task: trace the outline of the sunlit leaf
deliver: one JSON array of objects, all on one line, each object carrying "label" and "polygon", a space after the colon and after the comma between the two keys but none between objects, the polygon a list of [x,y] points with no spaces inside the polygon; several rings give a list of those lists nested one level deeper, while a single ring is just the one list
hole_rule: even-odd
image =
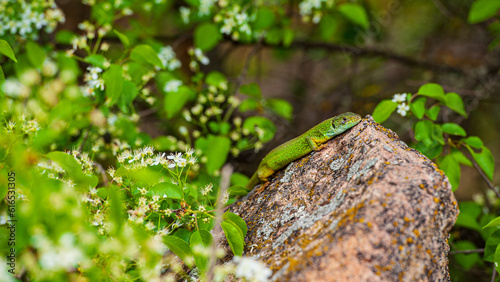
[{"label": "sunlit leaf", "polygon": [[220,34],[219,29],[216,24],[210,23],[203,23],[195,28],[194,35],[194,42],[195,46],[199,48],[203,51],[209,51],[218,44],[221,38],[221,32]]},{"label": "sunlit leaf", "polygon": [[243,253],[244,243],[243,239],[242,232],[236,224],[231,221],[221,221],[221,226],[232,251],[235,256],[241,256]]},{"label": "sunlit leaf", "polygon": [[433,83],[429,83],[421,86],[418,91],[418,94],[432,98],[442,102],[444,102],[445,98],[444,91],[442,87],[438,84]]},{"label": "sunlit leaf", "polygon": [[376,107],[372,115],[375,121],[379,123],[381,123],[385,121],[396,109],[398,104],[397,103],[390,100],[382,100]]},{"label": "sunlit leaf", "polygon": [[466,133],[464,129],[460,126],[454,123],[446,123],[441,125],[443,132],[447,133],[448,134],[462,136],[466,136]]},{"label": "sunlit leaf", "polygon": [[500,8],[500,1],[490,0],[478,0],[473,3],[469,12],[468,18],[468,22],[472,24],[478,23],[486,20],[497,15]]},{"label": "sunlit leaf", "polygon": [[360,5],[356,3],[346,3],[341,5],[338,9],[340,13],[344,15],[347,19],[353,23],[362,27],[365,29],[368,28],[369,24],[368,17],[366,11],[363,6]]},{"label": "sunlit leaf", "polygon": [[15,62],[17,63],[17,60],[13,51],[8,42],[2,39],[0,39],[0,54],[4,55],[11,59]]}]

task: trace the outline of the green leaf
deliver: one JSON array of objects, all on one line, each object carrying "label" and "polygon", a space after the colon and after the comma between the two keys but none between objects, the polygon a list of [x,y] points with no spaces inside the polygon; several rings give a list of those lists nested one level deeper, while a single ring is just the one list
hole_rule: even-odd
[{"label": "green leaf", "polygon": [[[119,191],[119,187],[112,185],[109,189],[109,193],[108,197],[110,205],[109,209],[108,214],[110,220],[109,227],[111,234],[117,235],[120,231],[123,225],[124,218],[123,216],[125,212],[123,211],[125,210],[123,205],[124,199],[123,200]],[[107,188],[101,188],[98,190],[105,189]]]},{"label": "green leaf", "polygon": [[208,141],[208,150],[203,152],[206,154],[207,158],[206,168],[209,173],[213,173],[214,171],[218,170],[225,164],[228,154],[230,150],[231,142],[229,138],[221,136],[214,136],[210,135]]},{"label": "green leaf", "polygon": [[[480,257],[478,253],[472,253],[468,254],[461,253],[457,254],[454,254],[455,261],[463,268],[467,270],[471,268],[477,263],[481,261]],[[468,241],[457,241],[459,242],[455,242],[454,246],[456,250],[473,250],[478,248],[472,242]]]},{"label": "green leaf", "polygon": [[367,29],[369,25],[368,17],[366,12],[364,8],[360,5],[355,3],[348,3],[341,5],[338,9],[340,13],[344,15],[347,19],[353,23],[362,27],[365,29]]},{"label": "green leaf", "polygon": [[259,85],[255,83],[249,83],[251,84],[242,85],[239,90],[239,92],[245,95],[255,98],[259,99],[262,98],[262,94]]},{"label": "green leaf", "polygon": [[474,230],[479,231],[482,229],[481,228],[478,224],[476,218],[472,215],[461,211],[459,215],[455,224],[456,227],[460,226],[468,228]]},{"label": "green leaf", "polygon": [[[265,143],[269,141],[273,138],[276,131],[276,127],[273,122],[268,119],[264,117],[258,116],[254,116],[246,119],[243,124],[243,128],[247,130],[252,134],[258,136],[259,140]],[[258,132],[256,129],[257,127],[263,130]]]},{"label": "green leaf", "polygon": [[418,94],[432,98],[442,102],[444,102],[445,98],[444,91],[442,87],[438,84],[433,83],[429,83],[421,86],[418,91]]},{"label": "green leaf", "polygon": [[216,24],[210,23],[203,23],[195,28],[194,35],[194,45],[199,48],[203,51],[209,51],[218,44],[221,38],[221,35],[218,28]]},{"label": "green leaf", "polygon": [[200,230],[193,232],[193,233],[190,238],[190,244],[192,245],[196,244],[200,244],[206,247],[212,246],[211,245],[213,241],[213,238],[210,232],[206,230]]},{"label": "green leaf", "polygon": [[209,123],[208,121],[208,128],[209,128],[211,132],[215,133],[219,133],[219,125],[218,123],[214,121],[210,121]]},{"label": "green leaf", "polygon": [[500,259],[500,245],[498,246],[497,246],[494,256],[494,265],[497,272],[500,272],[500,265],[499,267]]},{"label": "green leaf", "polygon": [[474,148],[479,149],[483,147],[483,143],[481,139],[479,137],[475,136],[469,136],[469,137],[461,139],[462,142],[469,145]]},{"label": "green leaf", "polygon": [[251,110],[256,110],[259,105],[258,101],[252,98],[250,98],[242,101],[238,107],[239,111],[244,112]]},{"label": "green leaf", "polygon": [[74,157],[66,153],[57,151],[52,151],[46,155],[46,157],[57,163],[62,169],[64,169],[80,188],[87,191],[89,187],[95,187],[98,182],[98,178],[94,175],[86,175],[82,170],[80,164],[76,161]]},{"label": "green leaf", "polygon": [[450,156],[451,154],[459,163],[460,164],[466,165],[472,167],[472,162],[459,150],[455,148],[451,148]]},{"label": "green leaf", "polygon": [[398,104],[397,103],[390,100],[382,100],[376,107],[372,115],[374,119],[376,122],[381,123],[385,121],[396,109]]},{"label": "green leaf", "polygon": [[291,120],[292,117],[293,107],[289,102],[283,99],[267,99],[266,101],[266,105],[275,113],[282,117],[287,118],[285,119]]},{"label": "green leaf", "polygon": [[4,83],[5,81],[5,76],[2,68],[0,65],[0,85]]},{"label": "green leaf", "polygon": [[487,147],[483,146],[481,152],[477,153],[468,146],[467,146],[474,159],[479,166],[481,168],[491,181],[493,181],[494,170],[495,162],[494,163],[494,158],[491,152]]},{"label": "green leaf", "polygon": [[433,121],[435,121],[437,118],[439,114],[441,106],[436,105],[430,108],[431,109],[426,110],[426,115]]},{"label": "green leaf", "polygon": [[486,261],[493,262],[494,260],[494,255],[497,249],[500,244],[500,230],[496,230],[498,231],[493,232],[487,239],[486,241],[484,254],[483,259]]},{"label": "green leaf", "polygon": [[236,186],[231,186],[228,190],[231,196],[244,196],[248,194],[249,190],[244,187],[246,186],[240,185],[234,185]]},{"label": "green leaf", "polygon": [[268,30],[265,35],[265,42],[270,45],[276,45],[280,43],[282,41],[283,37],[283,30],[280,28],[273,28],[269,30]]},{"label": "green leaf", "polygon": [[473,3],[469,12],[468,18],[468,22],[472,24],[478,23],[486,20],[497,15],[498,11],[500,8],[500,1],[492,0],[478,0]]},{"label": "green leaf", "polygon": [[261,30],[266,29],[270,27],[274,24],[275,18],[274,12],[271,9],[264,6],[262,7],[263,6],[259,7],[256,14],[256,18],[253,24],[254,29],[257,30]]},{"label": "green leaf", "polygon": [[71,31],[67,30],[58,30],[56,34],[55,39],[57,43],[71,45],[72,40],[78,36],[77,34]]},{"label": "green leaf", "polygon": [[427,99],[423,97],[419,97],[421,98],[418,98],[413,102],[409,105],[411,110],[415,115],[418,119],[422,119],[425,112],[425,104]]},{"label": "green leaf", "polygon": [[162,61],[159,59],[158,55],[152,47],[148,45],[142,44],[144,45],[138,45],[132,49],[130,56],[131,59],[137,62],[142,63],[150,64],[157,67],[162,68],[164,68]]},{"label": "green leaf", "polygon": [[230,181],[231,185],[236,185],[245,186],[249,179],[249,177],[241,173],[235,172],[231,174]]},{"label": "green leaf", "polygon": [[193,255],[190,246],[183,240],[178,237],[172,235],[168,235],[164,237],[163,236],[163,241],[167,247],[189,266],[191,266],[191,260],[186,258],[192,257]]},{"label": "green leaf", "polygon": [[219,88],[223,88],[227,87],[228,82],[226,76],[223,74],[219,72],[215,71],[211,71],[207,76],[205,80],[208,85],[211,85]]},{"label": "green leaf", "polygon": [[177,144],[177,140],[174,138],[170,136],[169,137],[165,136],[160,136],[152,140],[152,142],[154,147],[157,151],[174,151],[176,148]]},{"label": "green leaf", "polygon": [[447,133],[448,134],[462,136],[466,136],[466,133],[464,129],[460,126],[454,123],[446,123],[442,125],[441,125],[443,132]]},{"label": "green leaf", "polygon": [[496,217],[496,218],[492,220],[487,224],[483,227],[483,229],[491,227],[495,227],[496,228],[500,227],[500,217]]},{"label": "green leaf", "polygon": [[452,191],[454,191],[458,188],[460,181],[461,168],[457,160],[454,159],[452,155],[448,154],[443,159],[440,163],[439,165],[440,169],[444,171],[449,180],[450,183],[452,187]]},{"label": "green leaf", "polygon": [[432,135],[431,134],[432,139],[438,142],[439,144],[444,145],[444,141],[443,132],[440,125],[438,124],[433,124],[433,128]]},{"label": "green leaf", "polygon": [[227,122],[221,122],[220,125],[220,132],[223,136],[224,135],[228,134],[231,128],[231,124]]},{"label": "green leaf", "polygon": [[119,39],[122,43],[125,46],[123,47],[128,47],[130,43],[130,42],[127,36],[126,36],[122,33],[115,29],[112,31],[117,35]]},{"label": "green leaf", "polygon": [[179,113],[186,103],[190,98],[192,94],[192,90],[188,87],[184,85],[182,85],[177,92],[168,92],[165,97],[164,104],[164,108],[169,119],[173,117],[178,113]]},{"label": "green leaf", "polygon": [[433,124],[432,122],[427,120],[416,122],[414,132],[415,130],[415,138],[416,140],[424,143],[425,144],[430,144],[431,142],[431,138],[433,131]]},{"label": "green leaf", "polygon": [[28,57],[32,65],[36,68],[41,68],[45,59],[46,55],[45,51],[41,46],[36,43],[32,41],[28,41],[26,45],[26,49]]},{"label": "green leaf", "polygon": [[322,18],[320,24],[319,23],[319,28],[321,35],[322,39],[326,41],[331,41],[338,27],[338,18],[328,14],[325,14]]},{"label": "green leaf", "polygon": [[291,42],[292,43],[295,36],[295,33],[293,29],[289,28],[284,28],[283,31],[283,46],[286,47],[290,46]]},{"label": "green leaf", "polygon": [[227,220],[231,221],[240,228],[241,232],[242,230],[243,237],[245,237],[247,233],[247,227],[245,222],[241,217],[234,213],[228,211],[223,214],[223,220]]},{"label": "green leaf", "polygon": [[0,54],[4,55],[11,59],[12,60],[17,63],[17,60],[13,51],[7,41],[0,39]]},{"label": "green leaf", "polygon": [[103,55],[97,54],[93,55],[91,55],[86,57],[84,60],[86,62],[94,66],[96,66],[102,69],[105,69],[104,64],[106,62],[106,58]]},{"label": "green leaf", "polygon": [[124,80],[122,67],[116,64],[112,64],[106,72],[104,72],[103,77],[105,85],[106,96],[109,100],[109,106],[113,105],[117,102],[120,97],[123,87],[123,82]]},{"label": "green leaf", "polygon": [[181,239],[185,242],[188,243],[190,242],[190,238],[192,234],[192,232],[185,228],[178,228],[173,235],[175,235],[175,237],[177,237]]},{"label": "green leaf", "polygon": [[183,196],[182,189],[178,186],[170,182],[162,182],[157,184],[150,188],[150,191],[154,194],[159,196],[163,198],[178,199],[183,199]]},{"label": "green leaf", "polygon": [[138,95],[138,90],[136,86],[132,81],[124,80],[123,83],[122,92],[120,96],[119,95],[118,103],[117,103],[121,111],[125,113],[129,113],[131,108],[133,108],[132,103],[137,95]]},{"label": "green leaf", "polygon": [[445,105],[449,108],[461,115],[465,117],[467,117],[467,115],[465,111],[463,100],[460,95],[457,94],[452,92],[453,93],[447,93],[445,96]]},{"label": "green leaf", "polygon": [[212,236],[210,232],[206,230],[198,230],[200,231],[195,231],[191,236],[190,240],[191,250],[192,248],[194,254],[194,258],[196,265],[200,270],[205,271],[207,270],[208,262],[209,261],[207,256],[202,253],[196,253],[196,249],[195,247],[196,245],[201,246],[204,248],[210,248],[210,246],[213,240]]},{"label": "green leaf", "polygon": [[224,221],[220,223],[232,251],[235,256],[242,256],[243,252],[244,244],[244,239],[242,235],[242,232],[236,224],[231,221]]}]

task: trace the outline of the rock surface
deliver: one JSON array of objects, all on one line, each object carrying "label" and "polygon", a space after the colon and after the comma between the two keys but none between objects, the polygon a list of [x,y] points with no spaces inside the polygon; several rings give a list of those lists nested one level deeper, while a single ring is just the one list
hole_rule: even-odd
[{"label": "rock surface", "polygon": [[272,281],[429,281],[448,280],[448,234],[458,215],[458,207],[446,176],[433,162],[401,141],[395,133],[383,127],[368,116],[357,126],[328,142],[323,148],[300,159],[273,175],[267,188],[259,194],[254,194],[257,188],[244,198],[230,206],[229,210],[239,215],[247,222],[248,232],[245,241],[245,256],[252,256],[266,263],[273,271]]}]

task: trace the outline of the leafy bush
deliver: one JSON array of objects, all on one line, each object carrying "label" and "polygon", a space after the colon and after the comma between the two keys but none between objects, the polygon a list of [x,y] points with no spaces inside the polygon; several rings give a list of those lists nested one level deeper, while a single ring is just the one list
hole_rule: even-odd
[{"label": "leafy bush", "polygon": [[[418,67],[429,66],[463,74],[463,70],[451,65],[438,65],[371,48],[372,43],[388,34],[386,20],[399,14],[407,2],[365,1],[209,1],[130,1],[86,0],[76,3],[85,19],[66,30],[57,25],[65,21],[63,10],[52,1],[3,1],[0,6],[0,101],[2,132],[0,136],[0,195],[5,198],[0,207],[0,221],[5,231],[0,234],[1,280],[104,280],[212,279],[221,281],[229,275],[261,281],[268,279],[271,273],[259,262],[243,257],[247,225],[238,215],[221,210],[246,192],[242,188],[249,179],[244,174],[223,168],[226,163],[241,163],[242,153],[249,150],[257,152],[276,135],[280,121],[292,121],[293,107],[290,101],[263,92],[263,85],[246,78],[262,70],[262,59],[254,60],[265,47],[271,50],[273,59],[284,60],[292,58],[292,50],[304,49],[308,60],[332,65],[334,82],[345,80],[343,66],[355,66],[362,56],[395,60]],[[397,94],[390,100],[382,100],[372,113],[378,122],[399,120],[391,114],[396,111],[410,124],[413,146],[438,164],[448,177],[454,190],[459,188],[462,165],[475,167],[491,189],[487,197],[460,203],[461,213],[450,241],[456,262],[467,269],[479,265],[486,274],[486,262],[498,263],[498,190],[493,186],[494,158],[484,139],[468,135],[465,128],[443,117],[456,116],[466,120],[472,112],[464,106],[464,96],[460,91],[445,93],[442,83],[423,83],[415,94]],[[498,5],[495,1],[477,0],[468,9],[469,25],[485,22],[492,37],[491,49],[499,45]],[[223,251],[214,247],[210,230],[221,227],[236,258],[225,265],[215,265],[216,260],[225,256]],[[358,109],[370,113],[374,105],[369,97],[381,92],[364,77],[352,85],[359,84]],[[248,48],[248,56],[225,69],[219,58],[232,52],[228,45]],[[352,96],[340,98],[339,108],[353,108]],[[477,253],[477,233],[485,245],[483,259]],[[325,83],[323,73],[306,70],[307,74]],[[372,69],[380,67],[380,59],[367,62]],[[400,35],[404,38],[422,36],[414,31]],[[342,58],[331,58],[330,52],[341,52]],[[327,99],[320,107],[328,109],[332,103]],[[303,97],[296,105],[315,98]],[[428,7],[428,1],[421,0],[422,8]],[[458,236],[464,231],[471,236]]]}]

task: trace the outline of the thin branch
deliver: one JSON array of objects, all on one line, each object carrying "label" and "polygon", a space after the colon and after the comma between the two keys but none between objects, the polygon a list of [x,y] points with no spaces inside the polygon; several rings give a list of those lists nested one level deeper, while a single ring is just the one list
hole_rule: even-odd
[{"label": "thin branch", "polygon": [[345,44],[336,44],[320,42],[314,42],[296,41],[291,43],[290,47],[310,49],[324,49],[330,51],[341,52],[357,56],[374,57],[382,57],[391,60],[397,61],[405,64],[411,66],[434,69],[441,71],[464,74],[467,72],[460,68],[448,65],[435,63],[430,61],[420,60],[402,55],[379,49],[363,48]]},{"label": "thin branch", "polygon": [[495,263],[493,266],[493,271],[492,275],[491,282],[494,282],[495,281],[497,270],[496,272]]},{"label": "thin branch", "polygon": [[482,249],[466,250],[461,250],[453,251],[449,252],[450,255],[459,254],[463,254],[480,253],[484,253],[485,249],[483,247]]},{"label": "thin branch", "polygon": [[[271,45],[264,42],[260,44],[265,47],[274,48],[281,47],[306,49],[323,49],[332,52],[341,52],[347,55],[370,57],[380,57],[396,61],[411,66],[433,69],[445,72],[452,72],[462,74],[466,74],[467,72],[461,68],[449,65],[436,63],[425,60],[420,60],[410,57],[394,53],[384,50],[368,48],[358,47],[347,44],[337,44],[321,42],[294,41],[289,46],[275,45]],[[231,41],[233,44],[240,45],[250,45],[244,43]]]},{"label": "thin branch", "polygon": [[489,188],[490,189],[494,192],[497,198],[500,198],[500,193],[495,189],[494,185],[486,175],[476,162],[471,154],[468,150],[461,150],[466,152],[467,156],[471,161],[473,165],[476,170],[480,175],[486,183]]}]

